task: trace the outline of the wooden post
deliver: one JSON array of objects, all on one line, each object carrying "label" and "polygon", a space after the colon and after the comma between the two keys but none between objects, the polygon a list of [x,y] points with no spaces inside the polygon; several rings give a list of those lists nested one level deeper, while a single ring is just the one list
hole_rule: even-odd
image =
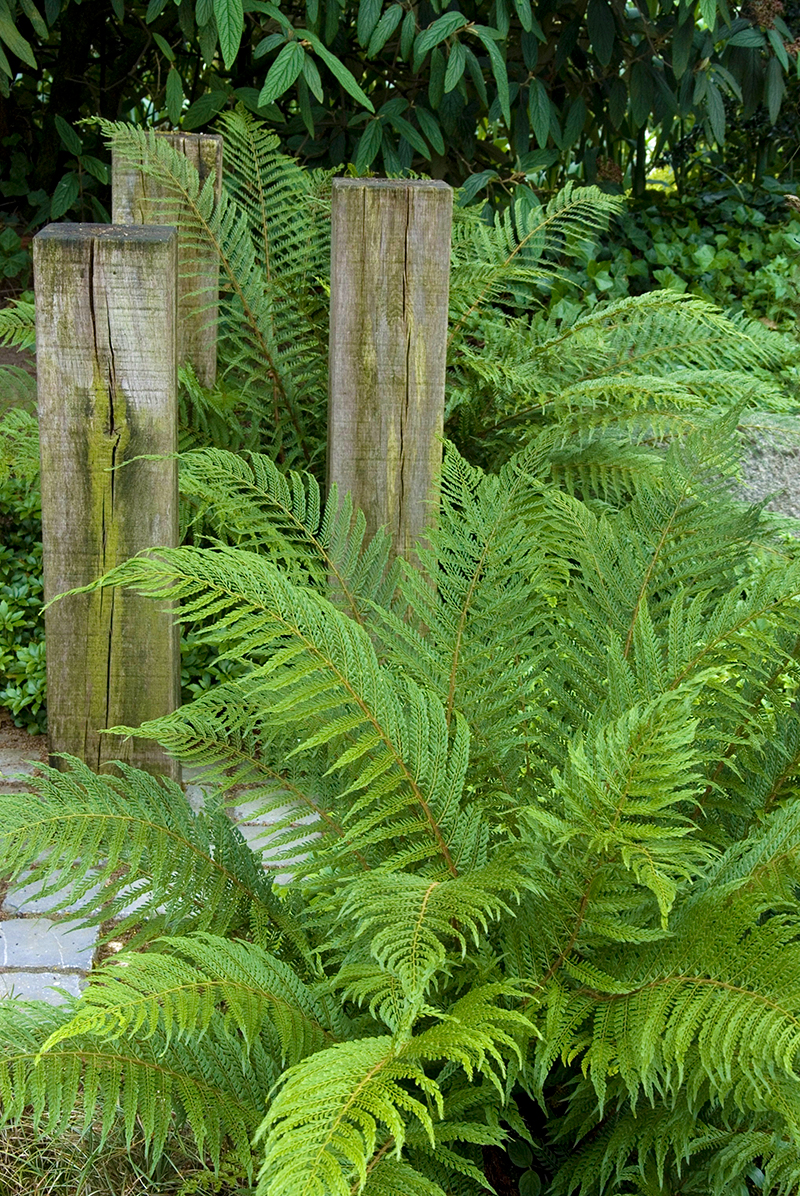
[{"label": "wooden post", "polygon": [[[152,546],[178,545],[177,460],[143,460],[120,466],[143,454],[174,454],[177,448],[176,307],[177,234],[172,228],[52,223],[34,238],[34,251],[45,599],[89,583],[126,558]],[[108,589],[62,599],[46,611],[48,714],[50,753],[69,752],[99,771],[109,760],[120,759],[177,779],[179,767],[154,743],[100,734],[101,729],[121,724],[134,725],[174,710],[180,699],[179,633],[164,605],[122,590]]]},{"label": "wooden post", "polygon": [[[188,245],[179,233],[178,268],[178,365],[190,364],[202,386],[213,387],[216,378],[219,275],[219,262],[215,252],[198,247],[195,241]],[[112,222],[117,225],[158,223],[179,225],[181,206],[154,181],[115,151],[112,155]],[[176,133],[153,133],[166,140],[196,168],[202,184],[214,171],[215,202],[220,203],[222,177],[223,139],[220,135]]]},{"label": "wooden post", "polygon": [[335,179],[333,185],[331,266],[330,379],[328,430],[328,484],[337,483],[365,513],[368,534],[383,525],[392,533],[395,554],[411,557],[416,542],[434,519],[442,445],[452,206],[452,189],[442,182]]}]

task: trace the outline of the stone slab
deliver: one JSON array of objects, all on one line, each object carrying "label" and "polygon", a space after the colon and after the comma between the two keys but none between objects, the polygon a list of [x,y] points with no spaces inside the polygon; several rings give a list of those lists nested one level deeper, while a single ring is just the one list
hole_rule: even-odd
[{"label": "stone slab", "polygon": [[96,928],[69,927],[65,924],[56,923],[46,918],[8,919],[0,923],[0,969],[51,969],[59,972],[66,969],[86,971],[90,969],[96,941]]},{"label": "stone slab", "polygon": [[[28,883],[24,882],[16,885],[9,889],[4,902],[4,908],[9,912],[28,915],[50,913],[64,896],[64,892],[56,893],[47,896],[37,896],[41,887],[41,882]],[[91,888],[80,902],[70,904],[59,909],[59,914],[72,912],[84,903],[87,897],[93,896],[100,891],[100,885],[96,885]]]},{"label": "stone slab", "polygon": [[86,981],[77,973],[58,973],[52,972],[10,972],[0,973],[0,999],[11,998],[26,1000],[40,1000],[52,1005],[63,1004],[65,999],[62,995],[54,990],[53,986],[66,990],[71,996],[78,997],[86,985]]}]

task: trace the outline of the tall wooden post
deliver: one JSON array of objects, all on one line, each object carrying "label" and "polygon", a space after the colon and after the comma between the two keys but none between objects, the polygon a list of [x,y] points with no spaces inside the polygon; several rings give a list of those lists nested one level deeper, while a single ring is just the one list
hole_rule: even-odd
[{"label": "tall wooden post", "polygon": [[[112,567],[146,548],[178,544],[177,461],[132,460],[143,454],[175,454],[177,446],[176,287],[177,234],[173,228],[52,223],[34,238],[34,251],[45,599],[91,582]],[[122,759],[157,773],[178,777],[178,767],[153,743],[100,734],[101,729],[121,724],[134,725],[176,709],[180,695],[179,639],[171,614],[154,601],[121,590],[111,589],[60,599],[46,613],[49,750],[77,755],[98,772],[111,759]]]},{"label": "tall wooden post", "polygon": [[[216,378],[219,275],[219,259],[213,251],[186,241],[179,233],[178,267],[178,365],[190,364],[202,386],[213,387]],[[181,205],[153,179],[115,151],[112,155],[112,220],[114,224],[180,224]],[[202,184],[214,172],[215,203],[219,203],[222,183],[223,139],[220,135],[178,133],[153,133],[153,138],[164,138],[197,169]]]},{"label": "tall wooden post", "polygon": [[331,271],[330,374],[328,445],[328,482],[353,495],[354,503],[365,512],[368,534],[385,525],[392,534],[395,554],[408,557],[434,517],[438,473],[441,465],[452,208],[452,189],[442,182],[335,179],[333,185]]}]

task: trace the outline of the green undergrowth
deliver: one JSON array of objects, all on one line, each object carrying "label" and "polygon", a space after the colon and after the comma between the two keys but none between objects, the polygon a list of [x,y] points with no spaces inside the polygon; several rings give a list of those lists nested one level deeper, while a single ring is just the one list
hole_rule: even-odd
[{"label": "green undergrowth", "polygon": [[707,298],[725,310],[741,311],[783,332],[800,336],[800,212],[789,206],[785,197],[795,192],[773,179],[765,179],[759,187],[735,184],[704,190],[686,199],[674,193],[650,192],[645,200],[623,211],[600,238],[584,245],[582,260],[565,266],[549,291],[551,312],[567,316],[574,308],[639,294],[661,287],[680,293],[691,293]]}]

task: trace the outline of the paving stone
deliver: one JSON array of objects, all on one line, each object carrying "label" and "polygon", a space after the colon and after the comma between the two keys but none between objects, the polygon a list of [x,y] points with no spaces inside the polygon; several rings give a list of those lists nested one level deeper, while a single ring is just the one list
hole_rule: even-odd
[{"label": "paving stone", "polygon": [[63,1004],[65,999],[61,994],[53,990],[52,986],[56,986],[77,997],[86,985],[86,980],[76,973],[61,974],[54,972],[0,972],[0,999],[11,998],[26,1000],[41,1000],[52,1005]]},{"label": "paving stone", "polygon": [[71,927],[42,918],[12,919],[0,922],[0,968],[32,968],[60,970],[73,969],[89,970],[96,943],[96,928]]},{"label": "paving stone", "polygon": [[[39,914],[48,913],[63,899],[64,893],[56,893],[42,897],[37,896],[41,886],[40,882],[27,883],[23,882],[8,890],[4,903],[4,907],[7,911],[23,914]],[[79,905],[83,905],[88,896],[93,896],[100,891],[101,885],[94,885],[79,903],[72,903],[59,910],[59,914],[74,911]]]},{"label": "paving stone", "polygon": [[17,749],[0,749],[0,778],[6,781],[13,778],[20,773],[29,776],[42,764],[37,760],[26,760],[24,752]]}]

